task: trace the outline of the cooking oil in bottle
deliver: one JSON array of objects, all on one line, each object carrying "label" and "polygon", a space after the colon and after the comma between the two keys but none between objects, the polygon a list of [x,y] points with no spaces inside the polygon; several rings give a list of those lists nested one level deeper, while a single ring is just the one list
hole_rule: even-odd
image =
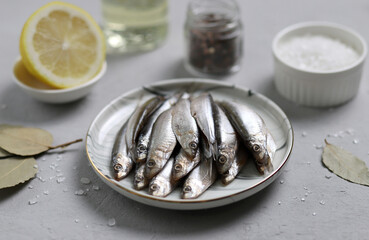
[{"label": "cooking oil in bottle", "polygon": [[151,50],[161,45],[165,39],[167,34],[168,28],[167,11],[168,13],[168,4],[167,0],[102,0],[102,10],[104,21],[104,25],[103,27],[106,38],[107,46],[107,52],[111,54],[116,53],[134,52],[141,51]]}]

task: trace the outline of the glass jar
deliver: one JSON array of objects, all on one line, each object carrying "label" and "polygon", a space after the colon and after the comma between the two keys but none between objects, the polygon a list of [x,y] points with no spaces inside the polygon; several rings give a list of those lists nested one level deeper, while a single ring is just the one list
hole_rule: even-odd
[{"label": "glass jar", "polygon": [[240,20],[239,8],[237,4],[234,0],[193,0],[188,4],[187,17],[185,27],[186,49],[186,56],[185,65],[188,71],[197,75],[200,73],[200,75],[223,75],[236,72],[240,69],[242,55],[243,35],[242,24]]},{"label": "glass jar", "polygon": [[151,50],[161,45],[164,41],[167,35],[168,27],[168,0],[101,0],[103,19],[104,20],[103,29],[106,38],[107,48],[107,53],[111,54]]}]

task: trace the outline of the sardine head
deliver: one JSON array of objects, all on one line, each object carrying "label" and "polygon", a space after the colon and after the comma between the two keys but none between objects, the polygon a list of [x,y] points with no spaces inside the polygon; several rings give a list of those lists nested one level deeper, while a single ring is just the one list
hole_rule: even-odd
[{"label": "sardine head", "polygon": [[178,154],[176,158],[172,171],[172,176],[174,180],[178,180],[187,174],[187,166],[189,161],[186,156],[182,155],[184,154]]},{"label": "sardine head", "polygon": [[234,149],[228,148],[222,148],[224,149],[219,149],[219,153],[216,159],[216,166],[219,173],[222,174],[226,172],[231,166],[235,158],[235,153]]},{"label": "sardine head", "polygon": [[182,196],[182,198],[187,199],[191,199],[196,198],[202,193],[201,188],[202,182],[196,179],[191,179],[188,181],[186,181],[183,187]]},{"label": "sardine head", "polygon": [[187,148],[190,153],[191,151],[191,157],[195,157],[196,154],[199,146],[198,139],[198,138],[199,137],[195,136],[191,138],[190,138],[187,145],[188,145],[188,148]]},{"label": "sardine head", "polygon": [[131,170],[133,166],[133,162],[129,157],[121,155],[119,155],[116,162],[113,164],[114,174],[114,176],[116,180],[120,180],[127,176],[128,174]]},{"label": "sardine head", "polygon": [[166,181],[162,181],[159,179],[155,179],[150,183],[149,188],[149,194],[150,194],[157,197],[163,197],[167,196],[170,192],[170,187],[168,182]]},{"label": "sardine head", "polygon": [[234,180],[234,178],[227,170],[222,176],[222,177],[221,179],[223,184],[226,185],[227,185]]},{"label": "sardine head", "polygon": [[150,179],[156,175],[163,167],[163,162],[165,162],[160,159],[158,159],[154,157],[149,159],[148,159],[146,163],[145,168],[144,174],[146,178]]},{"label": "sardine head", "polygon": [[137,148],[136,149],[137,162],[144,162],[146,160],[147,156],[147,146],[143,144],[138,144]]},{"label": "sardine head", "polygon": [[248,144],[247,144],[250,150],[256,161],[255,160],[257,169],[260,173],[261,174],[265,174],[266,172],[270,172],[274,169],[271,162],[271,158],[268,152],[267,147],[265,141],[264,142],[253,139],[251,139]]},{"label": "sardine head", "polygon": [[140,190],[146,187],[148,183],[148,181],[143,175],[143,174],[141,175],[136,175],[134,179],[134,185],[135,189]]}]

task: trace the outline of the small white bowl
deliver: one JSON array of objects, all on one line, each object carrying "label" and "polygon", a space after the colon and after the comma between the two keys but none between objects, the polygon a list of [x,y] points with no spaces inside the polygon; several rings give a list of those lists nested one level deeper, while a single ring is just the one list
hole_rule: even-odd
[{"label": "small white bowl", "polygon": [[12,73],[13,79],[18,86],[25,92],[34,98],[40,101],[48,103],[58,104],[71,102],[79,99],[85,96],[90,92],[92,88],[101,78],[105,74],[107,66],[105,61],[100,71],[94,78],[87,82],[81,85],[72,88],[62,89],[56,89],[49,86],[36,79],[36,78],[29,73],[23,64],[20,57],[16,61],[14,65]]},{"label": "small white bowl", "polygon": [[[351,99],[357,94],[359,87],[364,63],[367,53],[367,48],[365,40],[356,32],[344,26],[338,24],[323,22],[306,22],[293,25],[286,28],[279,32],[274,39],[272,47],[274,59],[275,76],[274,80],[276,88],[282,96],[301,105],[317,107],[327,107],[341,104]],[[278,50],[279,44],[288,39],[295,36],[299,36],[310,33],[311,34],[328,36],[339,40],[353,48],[359,55],[359,59],[346,67],[337,70],[329,71],[311,71],[298,68],[284,61],[279,54]]]}]

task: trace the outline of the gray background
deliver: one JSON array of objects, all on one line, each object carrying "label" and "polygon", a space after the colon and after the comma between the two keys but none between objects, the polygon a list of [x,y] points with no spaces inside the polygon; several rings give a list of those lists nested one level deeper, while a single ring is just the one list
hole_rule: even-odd
[{"label": "gray background", "polygon": [[[344,133],[342,138],[328,137],[329,141],[350,150],[369,164],[369,134],[367,104],[369,100],[368,67],[366,63],[361,86],[356,98],[344,105],[334,108],[317,109],[298,106],[283,99],[276,91],[273,85],[273,65],[271,47],[273,36],[284,27],[301,21],[320,20],[335,22],[351,27],[368,39],[369,1],[361,0],[298,1],[294,0],[239,1],[244,25],[244,55],[241,71],[225,79],[224,81],[251,88],[269,97],[282,108],[290,119],[295,131],[295,145],[289,162],[279,179],[258,194],[234,204],[214,209],[197,211],[173,211],[146,206],[125,198],[102,183],[88,164],[84,143],[71,146],[63,151],[53,151],[37,159],[41,171],[38,175],[46,182],[35,179],[13,188],[0,190],[0,239],[159,239],[334,239],[366,239],[369,233],[368,226],[369,215],[368,200],[369,193],[367,187],[350,183],[330,173],[321,163],[321,149],[316,149],[328,135],[351,129],[353,134]],[[101,81],[85,99],[73,103],[62,105],[51,105],[38,102],[23,93],[11,79],[12,64],[19,54],[18,45],[21,29],[28,16],[47,1],[0,1],[0,32],[1,36],[0,53],[0,123],[7,123],[44,128],[54,135],[56,144],[85,137],[89,125],[102,108],[122,93],[145,84],[173,78],[191,77],[183,68],[182,61],[184,54],[183,26],[187,1],[170,1],[170,33],[164,46],[154,51],[130,56],[108,57],[108,71]],[[100,1],[69,1],[84,8],[101,23]],[[80,184],[80,177],[87,177],[93,182],[89,185]],[[85,196],[76,196],[74,191],[90,189]],[[61,172],[66,180],[58,184],[55,177]],[[111,218],[116,218],[116,225],[110,228],[107,221]],[[32,206],[27,203],[38,195],[37,203]],[[99,191],[92,190],[92,184],[100,187]],[[352,143],[354,139],[359,140],[357,144]],[[54,170],[49,166],[58,166]],[[47,190],[49,195],[42,194]]]}]

